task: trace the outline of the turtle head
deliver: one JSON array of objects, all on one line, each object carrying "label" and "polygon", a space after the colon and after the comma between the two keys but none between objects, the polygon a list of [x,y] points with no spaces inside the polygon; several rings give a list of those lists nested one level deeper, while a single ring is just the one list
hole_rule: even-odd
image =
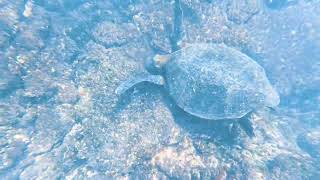
[{"label": "turtle head", "polygon": [[158,74],[162,72],[163,68],[168,61],[170,57],[168,56],[170,55],[160,55],[158,54],[156,55],[151,59],[147,61],[146,62],[145,67],[146,65],[146,69],[151,73],[154,74]]},{"label": "turtle head", "polygon": [[158,69],[161,69],[169,60],[169,55],[158,55],[158,54],[154,56],[153,61],[153,66]]},{"label": "turtle head", "polygon": [[273,108],[279,105],[280,103],[280,97],[277,91],[270,85],[270,86],[267,92],[268,92],[266,96],[266,106],[272,108]]}]

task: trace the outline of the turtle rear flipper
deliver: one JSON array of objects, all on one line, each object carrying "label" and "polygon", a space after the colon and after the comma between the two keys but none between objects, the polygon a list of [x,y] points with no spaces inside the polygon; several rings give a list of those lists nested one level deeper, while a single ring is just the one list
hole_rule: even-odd
[{"label": "turtle rear flipper", "polygon": [[238,122],[240,126],[250,138],[254,137],[255,135],[253,125],[251,120],[250,119],[252,115],[253,112],[248,113],[246,116],[245,116],[241,118],[240,118]]},{"label": "turtle rear flipper", "polygon": [[140,83],[147,82],[158,85],[164,85],[164,78],[160,75],[155,75],[143,73],[132,77],[124,82],[123,82],[119,85],[115,91],[116,94],[119,95],[123,94],[124,93],[128,90]]}]

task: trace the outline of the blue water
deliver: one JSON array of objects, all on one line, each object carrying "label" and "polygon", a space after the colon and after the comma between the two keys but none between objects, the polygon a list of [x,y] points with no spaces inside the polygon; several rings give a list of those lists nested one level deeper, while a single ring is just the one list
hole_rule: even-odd
[{"label": "blue water", "polygon": [[[144,0],[103,1],[69,0],[23,0],[18,1],[2,0],[0,4],[0,179],[289,179],[320,179],[320,0],[258,0],[254,1],[210,0],[191,1],[187,0],[158,1]],[[142,72],[161,74],[165,72],[149,66],[153,56],[173,53],[194,43],[206,43],[223,44],[246,55],[263,67],[270,82],[280,96],[280,104],[273,108],[263,107],[256,109],[239,119],[208,120],[191,115],[179,107],[166,88],[149,83],[140,83],[119,96],[114,92],[120,84]],[[185,78],[190,78],[194,74],[187,74]]]}]

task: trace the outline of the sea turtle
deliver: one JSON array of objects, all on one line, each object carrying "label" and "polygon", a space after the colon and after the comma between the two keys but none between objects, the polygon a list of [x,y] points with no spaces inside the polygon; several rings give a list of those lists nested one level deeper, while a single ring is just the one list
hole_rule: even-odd
[{"label": "sea turtle", "polygon": [[172,98],[181,109],[190,114],[205,119],[215,120],[222,119],[234,119],[243,117],[248,113],[262,107],[276,107],[279,103],[279,96],[268,80],[263,68],[251,58],[239,51],[235,49],[222,44],[196,43],[198,44],[192,44],[173,53],[168,55],[156,55],[153,59],[153,66],[164,71],[161,75],[145,74],[141,74],[130,79],[121,84],[116,90],[116,94],[121,94],[140,82],[149,82],[164,86]]}]

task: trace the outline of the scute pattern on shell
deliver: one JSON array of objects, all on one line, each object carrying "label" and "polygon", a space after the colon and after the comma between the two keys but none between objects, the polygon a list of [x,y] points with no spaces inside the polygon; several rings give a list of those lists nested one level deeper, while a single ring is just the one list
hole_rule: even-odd
[{"label": "scute pattern on shell", "polygon": [[251,111],[266,106],[273,107],[279,105],[279,97],[276,91],[274,90],[266,76],[264,69],[251,58],[239,51],[221,44],[193,44],[172,54],[171,60],[165,66],[166,85],[172,98],[176,101],[177,105],[189,113],[196,116],[207,119],[226,119],[239,118]]}]

